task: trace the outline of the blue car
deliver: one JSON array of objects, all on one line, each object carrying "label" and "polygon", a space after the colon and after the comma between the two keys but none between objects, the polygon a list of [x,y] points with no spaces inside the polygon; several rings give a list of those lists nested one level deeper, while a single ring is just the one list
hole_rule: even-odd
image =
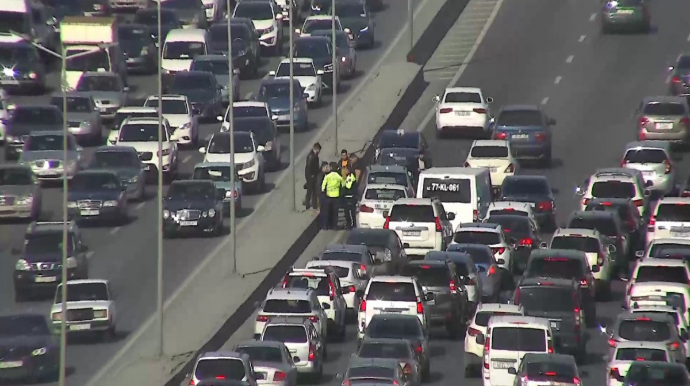
[{"label": "blue car", "polygon": [[68,214],[70,218],[80,221],[89,220],[100,220],[114,222],[119,225],[124,224],[128,221],[127,190],[127,184],[123,184],[117,173],[112,171],[95,169],[77,172],[69,182],[68,197]]},{"label": "blue car", "polygon": [[[453,244],[448,247],[447,252],[454,252],[452,261],[457,264],[468,258],[474,264],[477,271],[479,279],[482,285],[481,290],[482,301],[492,302],[497,299],[502,289],[502,282],[501,278],[504,274],[500,272],[492,251],[488,246],[480,244]],[[505,272],[509,277],[511,273]]]},{"label": "blue car", "polygon": [[[260,85],[256,100],[267,103],[270,109],[273,120],[279,128],[290,127],[290,83],[289,79],[264,79]],[[294,98],[294,121],[295,131],[307,131],[309,127],[307,105],[307,101],[298,80],[293,80]]]},{"label": "blue car", "polygon": [[556,124],[555,120],[547,116],[538,105],[512,105],[502,107],[496,118],[492,122],[494,139],[506,140],[510,142],[513,156],[520,161],[536,161],[545,166],[550,166],[552,157],[552,126]]}]

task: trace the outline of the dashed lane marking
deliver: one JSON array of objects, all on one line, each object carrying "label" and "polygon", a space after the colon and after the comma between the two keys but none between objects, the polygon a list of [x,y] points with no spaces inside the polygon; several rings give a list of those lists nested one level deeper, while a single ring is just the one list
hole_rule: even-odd
[{"label": "dashed lane marking", "polygon": [[690,36],[689,34],[686,40],[689,42],[690,42]]},{"label": "dashed lane marking", "polygon": [[581,43],[582,42],[586,39],[586,35],[581,35],[578,41],[579,42]]},{"label": "dashed lane marking", "polygon": [[592,13],[589,19],[590,22],[592,22],[596,19],[597,13],[593,13],[593,15]]},{"label": "dashed lane marking", "polygon": [[251,92],[247,93],[244,97],[245,100],[249,100],[252,96],[253,94],[254,93]]},{"label": "dashed lane marking", "polygon": [[183,158],[182,163],[186,163],[190,161],[192,157],[192,156],[193,155],[189,154],[187,155]]},{"label": "dashed lane marking", "polygon": [[137,204],[134,209],[136,210],[140,210],[145,204],[145,202],[141,202]]},{"label": "dashed lane marking", "polygon": [[542,105],[546,105],[548,103],[549,99],[549,97],[546,97],[542,99],[541,104]]},{"label": "dashed lane marking", "polygon": [[111,228],[110,234],[113,235],[114,235],[119,232],[120,228],[121,227],[116,227],[112,229]]},{"label": "dashed lane marking", "polygon": [[555,79],[554,84],[559,84],[561,82],[562,78],[561,76],[557,76]]},{"label": "dashed lane marking", "polygon": [[567,62],[568,64],[572,63],[574,59],[574,55],[570,55],[566,60],[566,64]]},{"label": "dashed lane marking", "polygon": [[88,251],[86,254],[86,258],[89,259],[91,259],[94,255],[94,251]]}]

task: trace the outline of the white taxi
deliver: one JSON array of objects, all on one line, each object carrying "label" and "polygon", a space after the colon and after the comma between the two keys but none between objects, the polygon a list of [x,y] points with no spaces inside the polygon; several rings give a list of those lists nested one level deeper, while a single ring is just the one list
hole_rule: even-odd
[{"label": "white taxi", "polygon": [[361,228],[382,229],[387,215],[395,201],[401,198],[408,198],[408,190],[403,185],[381,184],[367,184],[363,193],[357,213],[357,227]]},{"label": "white taxi", "polygon": [[484,167],[490,169],[492,187],[500,187],[507,176],[513,176],[519,168],[519,163],[513,157],[509,142],[505,140],[474,140],[464,164],[465,167],[480,168]]}]

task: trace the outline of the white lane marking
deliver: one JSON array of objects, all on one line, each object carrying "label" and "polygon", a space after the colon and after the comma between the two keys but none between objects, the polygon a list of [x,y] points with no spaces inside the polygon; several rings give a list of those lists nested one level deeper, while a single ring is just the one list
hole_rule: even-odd
[{"label": "white lane marking", "polygon": [[581,43],[582,42],[586,39],[586,35],[581,35],[578,41],[579,42]]},{"label": "white lane marking", "polygon": [[86,258],[89,259],[90,259],[94,256],[94,252],[92,251],[88,251],[86,254]]},{"label": "white lane marking", "polygon": [[669,76],[671,75],[667,76],[665,80],[665,84],[669,84],[671,81],[671,76]]},{"label": "white lane marking", "polygon": [[690,41],[690,35],[688,35],[687,40],[689,43]]},{"label": "white lane marking", "polygon": [[136,210],[140,210],[145,204],[145,202],[141,202],[137,204],[134,209]]},{"label": "white lane marking", "polygon": [[593,13],[593,15],[592,13],[589,19],[590,22],[592,22],[596,19],[597,13]]},{"label": "white lane marking", "polygon": [[557,76],[555,79],[554,84],[559,84],[561,82],[562,78],[561,76]]},{"label": "white lane marking", "polygon": [[546,105],[548,103],[549,99],[549,97],[546,97],[542,99],[541,104],[542,105]]},{"label": "white lane marking", "polygon": [[[448,84],[449,85],[453,85],[457,83],[461,76],[467,68],[478,48],[488,31],[488,30],[493,23],[502,5],[504,0],[498,0],[492,12],[474,44],[456,73]],[[416,130],[418,132],[422,132],[424,129],[435,116],[435,109],[431,108]]]},{"label": "white lane marking", "polygon": [[111,236],[112,235],[114,235],[119,232],[120,228],[119,226],[114,228],[110,231]]},{"label": "white lane marking", "polygon": [[570,55],[566,60],[566,64],[567,62],[568,64],[572,63],[574,59],[574,55]]},{"label": "white lane marking", "polygon": [[245,100],[249,100],[252,96],[253,94],[254,93],[251,92],[247,93],[244,97]]},{"label": "white lane marking", "polygon": [[186,163],[191,160],[192,156],[193,155],[189,154],[187,155],[183,158],[182,163]]}]

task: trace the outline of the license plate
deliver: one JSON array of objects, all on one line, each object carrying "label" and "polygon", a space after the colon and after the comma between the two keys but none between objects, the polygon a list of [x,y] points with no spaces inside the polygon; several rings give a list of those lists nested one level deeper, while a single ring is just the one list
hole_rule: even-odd
[{"label": "license plate", "polygon": [[87,323],[88,324],[74,324],[69,326],[69,330],[72,331],[80,331],[89,330],[91,329],[91,325]]},{"label": "license plate", "polygon": [[673,128],[673,123],[656,123],[656,129],[659,130],[669,130]]},{"label": "license plate", "polygon": [[195,226],[199,223],[196,221],[180,221],[180,226]]},{"label": "license plate", "polygon": [[617,13],[625,15],[633,14],[635,12],[632,10],[618,10],[618,12]]},{"label": "license plate", "polygon": [[513,362],[500,362],[494,361],[493,364],[493,368],[496,369],[507,369],[515,366]]},{"label": "license plate", "polygon": [[678,231],[673,231],[671,232],[672,236],[677,237],[684,237],[688,236],[688,233],[690,232]]},{"label": "license plate", "polygon": [[147,171],[149,171],[151,169],[151,165],[145,165],[145,168],[143,168]]},{"label": "license plate", "polygon": [[527,134],[515,134],[510,137],[513,139],[526,139],[530,136]]},{"label": "license plate", "polygon": [[49,283],[58,281],[56,276],[38,276],[36,277],[35,277],[34,281],[38,283]]},{"label": "license plate", "polygon": [[421,231],[404,231],[402,232],[403,236],[419,236],[421,235]]},{"label": "license plate", "polygon": [[7,361],[5,362],[0,362],[0,368],[6,369],[11,368],[16,368],[24,366],[22,361]]},{"label": "license plate", "polygon": [[559,329],[560,325],[560,322],[555,321],[551,321],[550,323],[550,327],[553,329]]},{"label": "license plate", "polygon": [[19,81],[15,80],[1,80],[0,82],[1,84],[12,85],[18,85],[19,83]]},{"label": "license plate", "polygon": [[378,204],[374,206],[375,209],[380,210],[387,210],[388,208],[384,205],[383,205]]},{"label": "license plate", "polygon": [[81,210],[80,213],[83,216],[95,216],[99,214],[99,210]]},{"label": "license plate", "polygon": [[469,116],[470,114],[470,112],[466,111],[457,111],[455,112],[457,116]]},{"label": "license plate", "polygon": [[494,173],[497,172],[498,168],[496,167],[491,167],[489,168],[490,172]]},{"label": "license plate", "polygon": [[655,172],[653,171],[644,171],[642,172],[643,176],[651,176],[655,175]]}]

